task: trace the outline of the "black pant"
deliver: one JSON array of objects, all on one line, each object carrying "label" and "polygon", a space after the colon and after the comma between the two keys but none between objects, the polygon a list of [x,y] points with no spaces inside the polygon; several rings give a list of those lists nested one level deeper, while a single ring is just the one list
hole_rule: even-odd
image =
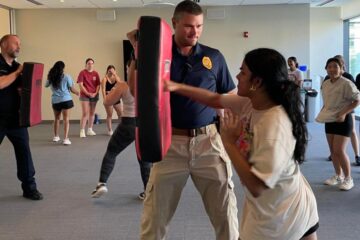
[{"label": "black pant", "polygon": [[11,129],[0,129],[0,146],[5,136],[9,139],[13,146],[14,147],[17,165],[17,175],[18,179],[22,182],[22,188],[24,192],[32,191],[36,189],[36,184],[34,176],[35,175],[35,171],[29,145],[29,136],[27,128],[15,128]]},{"label": "black pant", "polygon": [[[103,182],[106,183],[113,169],[115,164],[116,158],[123,150],[135,140],[135,118],[123,117],[121,121],[114,132],[109,141],[105,155],[104,155],[101,167],[100,174],[99,182]],[[148,162],[142,161],[138,159],[138,162],[140,166],[140,170],[141,176],[145,190],[148,181],[152,164]]]}]

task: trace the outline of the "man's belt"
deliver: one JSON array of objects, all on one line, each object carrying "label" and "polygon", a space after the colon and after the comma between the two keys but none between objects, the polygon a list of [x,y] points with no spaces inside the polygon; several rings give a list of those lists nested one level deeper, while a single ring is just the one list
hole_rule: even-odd
[{"label": "man's belt", "polygon": [[211,128],[216,128],[215,124],[211,124],[203,127],[191,129],[186,129],[174,128],[173,126],[172,130],[172,134],[174,135],[178,135],[191,137],[195,137],[202,134],[207,134],[209,133]]}]

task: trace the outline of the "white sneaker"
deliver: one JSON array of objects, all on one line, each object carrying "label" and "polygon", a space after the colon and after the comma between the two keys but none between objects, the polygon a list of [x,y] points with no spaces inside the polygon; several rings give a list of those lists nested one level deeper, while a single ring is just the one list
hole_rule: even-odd
[{"label": "white sneaker", "polygon": [[108,135],[111,136],[113,135],[113,131],[111,129],[109,132],[108,130]]},{"label": "white sneaker", "polygon": [[339,184],[339,189],[342,190],[347,191],[353,188],[354,186],[353,179],[351,177],[347,177],[347,179],[346,177],[340,185]]},{"label": "white sneaker", "polygon": [[336,175],[333,176],[325,181],[324,184],[332,186],[338,185],[342,183],[344,179],[344,177]]},{"label": "white sneaker", "polygon": [[70,142],[69,138],[67,138],[63,140],[63,145],[71,145],[71,140]]},{"label": "white sneaker", "polygon": [[54,136],[52,140],[53,142],[57,142],[60,141],[60,137],[58,136]]},{"label": "white sneaker", "polygon": [[108,191],[107,186],[106,188],[106,183],[98,183],[95,189],[91,194],[92,198],[98,198],[107,193]]},{"label": "white sneaker", "polygon": [[85,138],[86,137],[85,132],[84,128],[83,130],[82,128],[80,131],[80,138]]},{"label": "white sneaker", "polygon": [[91,129],[93,128],[88,128],[87,133],[88,136],[94,136],[97,134]]}]

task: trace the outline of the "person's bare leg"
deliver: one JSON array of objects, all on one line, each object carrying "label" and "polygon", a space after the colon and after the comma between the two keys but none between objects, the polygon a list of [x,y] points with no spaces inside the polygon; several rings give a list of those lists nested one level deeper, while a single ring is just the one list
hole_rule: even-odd
[{"label": "person's bare leg", "polygon": [[63,118],[64,130],[64,139],[67,139],[68,137],[69,129],[70,123],[69,125],[70,110],[68,109],[66,109],[62,111]]}]

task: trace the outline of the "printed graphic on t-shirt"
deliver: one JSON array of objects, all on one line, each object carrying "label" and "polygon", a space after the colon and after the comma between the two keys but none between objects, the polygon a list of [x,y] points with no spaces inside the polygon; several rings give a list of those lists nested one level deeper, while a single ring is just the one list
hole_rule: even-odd
[{"label": "printed graphic on t-shirt", "polygon": [[238,139],[236,142],[237,147],[240,149],[240,152],[245,158],[247,161],[249,158],[249,156],[251,144],[253,137],[253,132],[251,132],[250,125],[250,118],[245,117],[239,121],[241,121],[241,126],[242,126],[239,138]]},{"label": "printed graphic on t-shirt", "polygon": [[288,76],[289,80],[294,81],[296,80],[296,76],[293,74],[288,74]]}]

